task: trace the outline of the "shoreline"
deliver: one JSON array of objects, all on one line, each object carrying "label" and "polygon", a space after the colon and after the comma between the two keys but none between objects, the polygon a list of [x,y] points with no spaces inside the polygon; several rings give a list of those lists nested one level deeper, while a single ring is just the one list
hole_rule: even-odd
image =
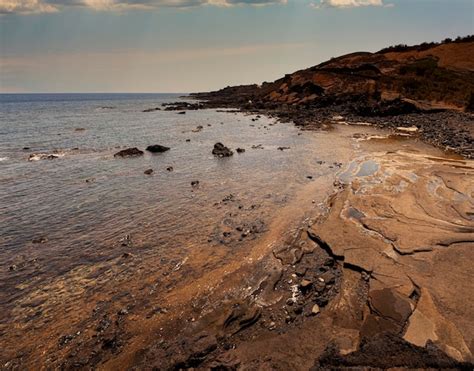
[{"label": "shoreline", "polygon": [[[391,237],[380,238],[381,232],[369,224],[368,214],[378,210],[364,201],[356,209],[348,206],[347,201],[356,205],[359,197],[368,198],[369,202],[375,202],[378,196],[391,198],[391,193],[384,189],[386,183],[393,185],[397,175],[393,173],[392,178],[373,188],[372,179],[360,182],[360,178],[345,184],[334,182],[333,191],[325,196],[324,207],[305,218],[283,244],[272,247],[230,275],[235,278],[221,285],[205,300],[212,307],[203,313],[197,307],[189,324],[177,336],[175,324],[169,324],[156,343],[131,361],[140,368],[151,364],[160,369],[228,369],[253,368],[317,370],[331,368],[368,367],[382,368],[393,367],[467,369],[473,366],[468,336],[472,321],[465,329],[455,324],[433,297],[440,294],[440,287],[430,287],[430,274],[415,271],[405,272],[402,267],[409,263],[414,265],[420,256],[433,254],[425,263],[441,250],[434,248],[420,253],[389,245],[393,250],[388,253],[385,239],[395,239]],[[398,166],[402,169],[413,160],[417,161],[417,174],[428,178],[434,167],[441,169],[454,163],[468,166],[470,176],[474,176],[474,163],[429,155],[417,155],[396,151],[386,160],[386,154],[378,154],[387,167],[399,156],[405,161]],[[438,222],[423,226],[426,216],[420,216],[418,221],[395,232],[400,236],[411,236],[420,225],[430,234],[437,235]],[[440,236],[472,255],[468,248],[471,243],[450,232]],[[414,181],[412,186],[400,190],[397,197],[409,198],[421,190]],[[418,321],[429,313],[435,336]],[[353,222],[367,217],[365,231],[354,229]],[[362,196],[357,192],[364,187],[376,190],[377,196]],[[429,197],[421,201],[427,208],[428,216],[434,213]],[[105,368],[113,368],[124,361],[119,359],[107,364]],[[474,227],[467,217],[464,221],[467,232]],[[469,292],[474,288],[468,283],[458,283]],[[378,178],[382,172],[378,170],[369,177]],[[469,311],[468,305],[453,310]],[[456,251],[443,253],[452,258]],[[355,246],[347,248],[354,241]]]},{"label": "shoreline", "polygon": [[390,130],[397,134],[403,133],[408,134],[445,151],[458,154],[468,159],[474,158],[474,113],[452,110],[442,110],[422,111],[381,116],[376,114],[370,115],[362,115],[353,113],[354,105],[350,102],[340,104],[332,106],[324,106],[312,108],[308,108],[283,104],[268,104],[273,108],[265,108],[267,103],[247,101],[243,98],[232,101],[227,96],[216,93],[196,93],[187,97],[200,101],[195,104],[176,102],[167,106],[166,110],[225,109],[236,110],[245,114],[263,115],[275,118],[282,122],[292,123],[303,130],[317,130],[324,128],[327,124],[344,122],[350,125],[357,125],[361,123],[368,123],[377,128]]},{"label": "shoreline", "polygon": [[[159,307],[153,308],[151,317],[144,320],[145,309],[138,300],[136,307],[121,309],[113,302],[93,309],[93,321],[99,321],[95,329],[85,322],[78,334],[66,334],[60,341],[60,348],[49,358],[46,366],[67,368],[94,367],[101,369],[115,369],[119,367],[173,369],[193,367],[199,369],[269,368],[274,369],[326,369],[332,367],[384,367],[396,364],[400,367],[434,367],[457,368],[469,367],[472,357],[467,336],[472,325],[468,318],[463,322],[449,316],[453,307],[439,307],[433,300],[439,300],[439,287],[429,287],[430,278],[396,270],[398,266],[414,264],[425,255],[441,252],[440,247],[427,251],[408,251],[405,246],[379,245],[380,234],[386,233],[380,226],[369,224],[377,210],[390,214],[384,202],[372,203],[388,196],[384,186],[392,187],[402,196],[408,187],[405,183],[414,184],[405,197],[425,195],[424,184],[419,184],[408,175],[410,169],[424,182],[432,174],[455,171],[451,177],[437,175],[432,179],[443,179],[441,196],[453,188],[460,194],[469,195],[469,180],[474,174],[472,161],[446,157],[438,151],[410,140],[408,148],[381,135],[379,139],[370,139],[370,134],[357,136],[359,130],[355,126],[346,127],[337,119],[334,130],[341,130],[358,145],[371,147],[369,152],[346,151],[343,167],[335,174],[322,176],[309,183],[288,205],[250,251],[239,251],[223,266],[208,271],[201,277],[180,280],[176,289],[161,292]],[[431,212],[432,199],[422,198],[421,208],[431,213],[385,237],[389,241],[408,234],[418,224],[428,223],[427,233],[432,234],[441,228],[460,228],[438,210]],[[436,339],[429,334],[427,342],[421,346],[411,338],[404,339],[411,319],[428,315],[435,317]],[[465,216],[464,239],[439,241],[471,255],[467,246],[471,226],[468,211],[457,203],[446,202]],[[182,261],[178,269],[189,273],[189,263],[204,258],[197,253]],[[361,178],[356,174],[366,171],[365,164],[374,157],[379,167]],[[383,261],[367,266],[374,250],[381,254]],[[375,196],[367,200],[359,199],[365,186]],[[459,282],[460,290],[473,291],[468,282]],[[301,213],[301,204],[312,205],[309,213]],[[386,283],[381,277],[394,275],[398,278]],[[364,229],[351,230],[355,221],[359,222]],[[404,210],[396,217],[414,218]],[[387,352],[391,352],[388,363],[380,363]],[[379,130],[360,126],[362,132]],[[340,181],[343,174],[348,176],[349,182]],[[370,254],[363,250],[369,241]],[[358,250],[362,252],[361,257],[352,253]],[[371,188],[374,184],[382,184],[381,188]],[[443,220],[433,224],[433,217]],[[395,267],[384,263],[396,261]],[[150,284],[158,277],[148,277]],[[357,246],[346,249],[353,241]],[[445,266],[442,274],[450,275]],[[459,236],[450,232],[448,238]],[[441,297],[451,292],[441,291]],[[347,240],[347,233],[355,238]],[[470,255],[463,255],[468,263]],[[446,257],[453,260],[451,252]],[[397,310],[390,312],[394,304]]]}]

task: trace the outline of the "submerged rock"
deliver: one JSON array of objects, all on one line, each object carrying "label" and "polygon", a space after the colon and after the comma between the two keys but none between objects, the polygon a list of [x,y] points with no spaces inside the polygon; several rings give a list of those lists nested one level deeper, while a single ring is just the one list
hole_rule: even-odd
[{"label": "submerged rock", "polygon": [[156,144],[157,145],[151,145],[146,148],[147,151],[154,153],[162,153],[167,151],[171,149],[168,147]]},{"label": "submerged rock", "polygon": [[28,161],[34,161],[47,160],[51,160],[59,158],[65,156],[61,154],[52,153],[54,154],[42,153],[38,153],[40,154],[30,154]]},{"label": "submerged rock", "polygon": [[162,109],[158,107],[154,107],[156,108],[151,108],[143,110],[142,112],[146,113],[151,112],[158,111]]},{"label": "submerged rock", "polygon": [[135,147],[131,148],[128,148],[120,151],[114,154],[114,157],[123,157],[121,158],[128,157],[134,157],[141,156],[145,153],[144,152]]},{"label": "submerged rock", "polygon": [[227,147],[222,144],[222,143],[219,142],[214,145],[214,150],[213,148],[212,154],[218,157],[229,157],[233,155],[233,151],[231,150]]}]

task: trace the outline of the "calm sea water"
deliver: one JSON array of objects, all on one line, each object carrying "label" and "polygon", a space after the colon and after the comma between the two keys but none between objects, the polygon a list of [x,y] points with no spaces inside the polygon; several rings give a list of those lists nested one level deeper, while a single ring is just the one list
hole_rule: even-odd
[{"label": "calm sea water", "polygon": [[[307,183],[308,168],[323,156],[310,135],[301,135],[293,125],[277,124],[265,117],[252,121],[253,116],[211,110],[189,111],[184,116],[172,111],[141,112],[145,109],[181,99],[178,95],[162,94],[49,94],[45,95],[1,95],[0,154],[0,306],[13,307],[29,293],[60,278],[78,267],[85,267],[116,258],[133,244],[134,248],[143,247],[148,259],[154,258],[167,259],[184,254],[186,250],[217,241],[228,216],[226,209],[215,205],[231,194],[250,224],[256,220],[265,223],[284,204],[290,200],[298,186]],[[142,158],[116,159],[113,154],[122,148],[137,147],[143,150],[150,144],[161,144],[172,148],[164,154],[145,154]],[[215,158],[211,153],[214,143],[219,141],[232,148],[243,147],[247,152],[223,159]],[[28,161],[30,154],[55,152],[63,156],[53,160]],[[190,183],[198,179],[201,185],[195,190]],[[154,175],[146,176],[144,170],[154,168]],[[287,151],[276,150],[280,146],[292,148]],[[264,149],[251,149],[259,144]],[[175,169],[171,172],[165,169],[171,166]],[[33,242],[43,238],[42,244]],[[194,130],[200,125],[201,131]]]}]

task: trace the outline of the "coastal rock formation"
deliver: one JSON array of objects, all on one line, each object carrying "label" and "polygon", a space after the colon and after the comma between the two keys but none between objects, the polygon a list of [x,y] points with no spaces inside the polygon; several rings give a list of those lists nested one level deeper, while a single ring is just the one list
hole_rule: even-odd
[{"label": "coastal rock formation", "polygon": [[472,57],[474,50],[474,36],[470,36],[453,41],[388,48],[375,53],[359,52],[338,57],[312,67],[289,74],[273,82],[224,88],[218,91],[192,94],[208,108],[237,108],[248,113],[265,113],[276,117],[285,122],[292,122],[305,129],[318,129],[327,125],[331,117],[338,117],[334,121],[348,123],[367,122],[380,127],[387,127],[395,131],[399,128],[417,126],[417,134],[422,140],[443,148],[455,151],[469,158],[474,158],[474,120],[472,115],[474,104],[474,63]]},{"label": "coastal rock formation", "polygon": [[[474,322],[466,319],[472,311],[472,305],[462,300],[458,293],[466,293],[469,297],[474,291],[472,280],[461,279],[469,270],[466,261],[474,258],[474,222],[472,218],[474,165],[462,160],[448,160],[399,151],[376,158],[377,165],[369,171],[367,161],[360,159],[353,162],[340,176],[345,185],[344,190],[333,199],[329,215],[307,231],[312,239],[344,265],[344,277],[340,298],[332,303],[332,310],[341,313],[340,309],[345,307],[344,314],[340,319],[340,327],[353,326],[353,318],[360,317],[359,338],[364,338],[390,332],[419,347],[434,344],[453,359],[462,362],[472,361],[472,338]],[[352,298],[353,276],[345,274],[348,270],[364,273],[368,278],[368,295],[364,305]],[[454,273],[453,269],[465,272],[460,274]],[[456,290],[452,290],[451,285],[457,286]]]},{"label": "coastal rock formation", "polygon": [[283,105],[307,108],[346,104],[352,111],[367,115],[395,115],[422,111],[426,112],[448,109],[468,109],[472,101],[472,88],[474,84],[474,63],[471,57],[474,52],[474,37],[468,37],[455,42],[421,45],[410,47],[388,48],[375,53],[361,52],[353,53],[329,60],[316,66],[293,73],[273,82],[266,82],[261,85],[252,85],[228,87],[216,92],[195,94],[198,98],[227,104],[234,100],[249,107],[259,108],[269,108]]},{"label": "coastal rock formation", "polygon": [[136,157],[141,156],[145,153],[144,152],[135,147],[131,148],[130,148],[122,150],[114,154],[114,157],[123,157],[121,158],[130,157]]}]

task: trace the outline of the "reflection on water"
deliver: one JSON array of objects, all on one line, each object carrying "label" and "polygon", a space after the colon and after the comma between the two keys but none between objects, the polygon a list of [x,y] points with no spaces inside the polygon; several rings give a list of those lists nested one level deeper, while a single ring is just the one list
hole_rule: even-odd
[{"label": "reflection on water", "polygon": [[[248,244],[266,232],[273,215],[283,206],[289,203],[300,188],[319,176],[333,173],[337,170],[332,164],[344,151],[343,145],[337,149],[324,133],[306,133],[301,136],[296,128],[263,117],[253,122],[248,116],[211,110],[189,111],[184,116],[172,111],[141,112],[145,109],[179,99],[175,96],[105,96],[83,98],[62,96],[43,99],[24,97],[3,102],[0,138],[0,210],[1,247],[0,255],[0,334],[9,333],[11,345],[27,331],[47,328],[63,312],[71,323],[81,318],[79,303],[100,299],[109,300],[123,291],[122,285],[154,293],[157,288],[150,277],[165,276],[178,271],[189,276],[201,274],[182,267],[190,250],[206,250],[207,258],[193,264],[209,270],[234,249],[248,249]],[[171,147],[170,151],[159,154],[145,153],[144,157],[123,159],[112,157],[120,148],[137,147],[143,150],[152,143]],[[232,149],[245,148],[245,152],[221,160],[210,154],[215,142],[222,142]],[[60,153],[58,158],[27,161],[32,153]],[[153,175],[145,175],[144,170],[154,169]],[[200,186],[192,187],[190,183],[197,180]],[[281,152],[277,147],[290,147]],[[18,331],[12,331],[13,322]]]}]

